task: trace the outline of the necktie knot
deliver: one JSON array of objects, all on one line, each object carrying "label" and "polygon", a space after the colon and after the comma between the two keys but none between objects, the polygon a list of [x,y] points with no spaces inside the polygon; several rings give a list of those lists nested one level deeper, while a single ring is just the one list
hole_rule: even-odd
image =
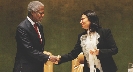
[{"label": "necktie knot", "polygon": [[36,23],[35,22],[34,27],[38,27],[38,24]]}]

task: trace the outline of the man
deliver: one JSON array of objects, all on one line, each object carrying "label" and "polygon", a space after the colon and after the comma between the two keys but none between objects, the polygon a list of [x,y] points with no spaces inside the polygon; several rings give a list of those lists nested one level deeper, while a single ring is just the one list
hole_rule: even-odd
[{"label": "man", "polygon": [[49,60],[53,62],[56,61],[56,56],[50,56],[43,53],[44,49],[44,43],[45,45],[44,38],[43,27],[40,23],[44,16],[44,6],[41,2],[37,1],[33,1],[28,4],[28,14],[27,18],[18,25],[16,32],[16,36],[15,39],[16,37],[17,47],[17,51],[15,61],[13,72],[43,72],[43,69],[44,63],[48,61]]}]

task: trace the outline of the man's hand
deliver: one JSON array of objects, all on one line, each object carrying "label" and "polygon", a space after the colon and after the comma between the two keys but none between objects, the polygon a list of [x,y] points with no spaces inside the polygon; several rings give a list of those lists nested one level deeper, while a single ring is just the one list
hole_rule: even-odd
[{"label": "man's hand", "polygon": [[55,56],[51,55],[49,59],[51,62],[56,62],[57,60],[57,56]]},{"label": "man's hand", "polygon": [[60,60],[61,56],[59,55],[57,57],[57,61],[53,63],[55,64],[59,64],[58,63]]},{"label": "man's hand", "polygon": [[59,55],[57,56],[51,55],[49,59],[49,61],[53,62],[54,64],[58,64],[58,63],[60,60],[61,56]]}]

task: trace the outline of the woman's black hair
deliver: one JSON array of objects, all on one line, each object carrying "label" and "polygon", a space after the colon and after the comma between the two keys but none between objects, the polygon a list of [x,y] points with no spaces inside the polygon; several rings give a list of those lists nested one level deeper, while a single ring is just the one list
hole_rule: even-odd
[{"label": "woman's black hair", "polygon": [[88,19],[91,23],[89,28],[90,32],[94,32],[97,31],[98,28],[102,28],[101,27],[99,23],[99,19],[95,12],[92,10],[88,10],[82,13],[85,15],[86,15]]}]

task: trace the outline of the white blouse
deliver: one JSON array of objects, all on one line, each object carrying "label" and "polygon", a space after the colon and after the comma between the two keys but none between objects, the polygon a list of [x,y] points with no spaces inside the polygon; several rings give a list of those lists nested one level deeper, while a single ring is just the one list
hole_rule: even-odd
[{"label": "white blouse", "polygon": [[[87,34],[83,35],[80,37],[82,50],[83,50],[84,55],[86,58],[88,65],[90,68],[90,72],[96,72],[96,69],[97,68],[101,71],[99,72],[103,72],[100,61],[99,58],[98,60],[96,55],[92,55],[90,54],[90,50],[94,50],[97,49],[97,44],[99,43],[98,38],[100,38],[100,35],[96,32],[92,32],[91,34],[89,30],[88,29]],[[94,65],[96,65],[96,67],[95,69]]]}]

